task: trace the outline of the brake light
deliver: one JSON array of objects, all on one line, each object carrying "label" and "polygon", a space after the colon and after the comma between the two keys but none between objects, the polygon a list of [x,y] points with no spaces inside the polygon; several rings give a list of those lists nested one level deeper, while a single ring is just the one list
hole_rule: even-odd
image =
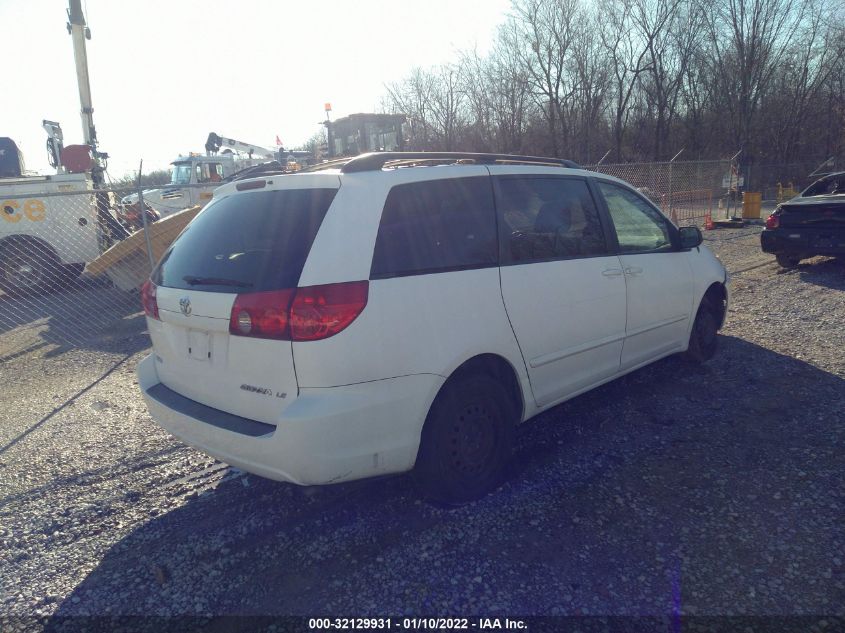
[{"label": "brake light", "polygon": [[779,227],[779,220],[780,212],[776,210],[766,218],[765,224],[767,229],[774,229]]},{"label": "brake light", "polygon": [[229,331],[232,335],[282,340],[311,341],[328,338],[340,332],[350,325],[365,308],[368,296],[368,281],[360,281],[238,295],[231,310]]},{"label": "brake light", "polygon": [[243,336],[284,340],[290,340],[289,321],[289,310],[292,298],[295,291],[291,289],[237,295],[231,311],[229,332],[233,334]]},{"label": "brake light", "polygon": [[141,287],[141,302],[146,316],[158,320],[160,320],[156,296],[157,286],[148,278]]},{"label": "brake light", "polygon": [[250,181],[246,181],[236,184],[236,189],[239,191],[253,190],[263,188],[267,185],[265,180],[252,180]]},{"label": "brake light", "polygon": [[350,325],[365,308],[368,296],[368,281],[358,281],[301,288],[297,290],[291,309],[290,319],[292,339],[298,341],[309,341],[325,339],[340,332]]}]

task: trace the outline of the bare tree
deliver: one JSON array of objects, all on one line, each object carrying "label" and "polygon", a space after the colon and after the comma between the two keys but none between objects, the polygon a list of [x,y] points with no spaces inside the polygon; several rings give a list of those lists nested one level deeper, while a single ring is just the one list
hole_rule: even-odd
[{"label": "bare tree", "polygon": [[390,100],[394,108],[407,116],[411,137],[411,145],[420,150],[432,149],[433,124],[433,115],[431,111],[431,95],[433,79],[430,73],[420,68],[414,68],[406,78],[398,82],[385,85]]},{"label": "bare tree", "polygon": [[714,88],[723,94],[730,121],[732,134],[738,146],[745,150],[747,158],[752,156],[752,125],[761,100],[785,56],[789,45],[804,17],[804,3],[797,0],[716,0],[708,20],[709,42],[711,53],[711,74]]},{"label": "bare tree", "polygon": [[806,4],[805,21],[798,27],[797,34],[785,55],[779,71],[775,74],[774,88],[766,98],[766,103],[777,107],[768,108],[773,114],[771,125],[779,131],[774,138],[777,157],[783,160],[801,150],[806,151],[817,144],[816,137],[806,135],[806,125],[809,119],[818,109],[815,105],[821,102],[825,87],[832,81],[834,72],[843,73],[842,62],[845,52],[845,31],[837,16],[832,3],[827,0],[811,0]]},{"label": "bare tree", "polygon": [[575,81],[575,93],[572,117],[578,121],[576,135],[580,140],[580,157],[586,163],[592,162],[596,142],[601,141],[602,153],[608,144],[604,134],[606,126],[604,117],[611,88],[610,74],[604,49],[594,35],[599,30],[599,17],[582,9],[577,15],[575,33],[573,42],[572,71]]},{"label": "bare tree", "polygon": [[464,97],[460,87],[461,79],[458,67],[450,65],[440,67],[432,77],[429,99],[434,129],[438,142],[438,149],[449,151],[455,150],[462,121],[462,104]]},{"label": "bare tree", "polygon": [[470,50],[460,55],[458,64],[411,70],[405,78],[386,86],[385,109],[408,116],[411,147],[418,149],[456,149],[562,155],[589,163],[611,147],[618,159],[665,159],[675,147],[686,146],[688,155],[715,157],[733,153],[738,147],[783,161],[802,152],[810,159],[845,152],[845,11],[842,0],[603,0],[580,4],[578,0],[512,0],[512,15],[500,26],[491,51],[485,55]]},{"label": "bare tree", "polygon": [[561,136],[565,135],[563,116],[564,105],[574,94],[572,83],[568,81],[567,64],[573,40],[573,21],[578,8],[577,0],[513,0],[514,17],[512,22],[523,45],[518,49],[537,102],[547,121],[551,153],[555,156],[560,156]]},{"label": "bare tree", "polygon": [[607,55],[612,74],[613,94],[614,101],[612,117],[612,123],[616,160],[621,162],[624,135],[630,113],[630,102],[642,74],[649,70],[648,42],[643,42],[637,35],[633,27],[633,7],[630,0],[599,0],[598,9],[602,16],[599,36]]},{"label": "bare tree", "polygon": [[660,161],[666,158],[666,146],[678,103],[685,74],[703,30],[703,13],[701,5],[695,0],[633,0],[632,21],[645,45],[649,62],[642,83],[654,120],[652,157]]}]

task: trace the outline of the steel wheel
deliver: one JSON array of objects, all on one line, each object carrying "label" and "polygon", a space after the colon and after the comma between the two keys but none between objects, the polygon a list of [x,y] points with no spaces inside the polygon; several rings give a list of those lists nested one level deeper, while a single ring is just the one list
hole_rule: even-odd
[{"label": "steel wheel", "polygon": [[484,374],[449,381],[442,389],[431,409],[424,425],[414,476],[417,483],[426,495],[440,502],[455,504],[478,498],[495,488],[502,480],[510,453],[513,435],[514,418],[513,409],[501,385],[491,377]]},{"label": "steel wheel", "polygon": [[39,255],[28,250],[16,249],[7,249],[0,256],[0,283],[5,291],[32,291],[43,287],[49,279],[50,268],[45,255]]}]

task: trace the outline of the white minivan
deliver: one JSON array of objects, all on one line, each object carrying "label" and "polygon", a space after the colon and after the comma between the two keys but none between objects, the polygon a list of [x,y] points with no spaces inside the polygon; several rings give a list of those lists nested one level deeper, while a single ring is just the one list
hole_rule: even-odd
[{"label": "white minivan", "polygon": [[265,177],[226,184],[169,248],[141,292],[154,352],[138,366],[139,383],[153,419],[182,441],[241,469],[277,480],[312,486],[411,470],[426,496],[452,503],[476,498],[499,485],[509,457],[516,425],[568,399],[665,356],[681,352],[697,362],[712,357],[728,306],[728,274],[694,227],[676,228],[653,204],[625,182],[557,159],[485,154],[383,152],[332,163],[311,172]]}]

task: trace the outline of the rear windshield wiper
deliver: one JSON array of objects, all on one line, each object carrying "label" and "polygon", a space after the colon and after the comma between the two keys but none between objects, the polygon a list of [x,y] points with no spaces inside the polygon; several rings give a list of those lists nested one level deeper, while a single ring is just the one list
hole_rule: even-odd
[{"label": "rear windshield wiper", "polygon": [[217,285],[239,287],[252,287],[254,284],[247,282],[237,280],[221,278],[192,276],[188,275],[183,277],[183,280],[190,285]]}]

